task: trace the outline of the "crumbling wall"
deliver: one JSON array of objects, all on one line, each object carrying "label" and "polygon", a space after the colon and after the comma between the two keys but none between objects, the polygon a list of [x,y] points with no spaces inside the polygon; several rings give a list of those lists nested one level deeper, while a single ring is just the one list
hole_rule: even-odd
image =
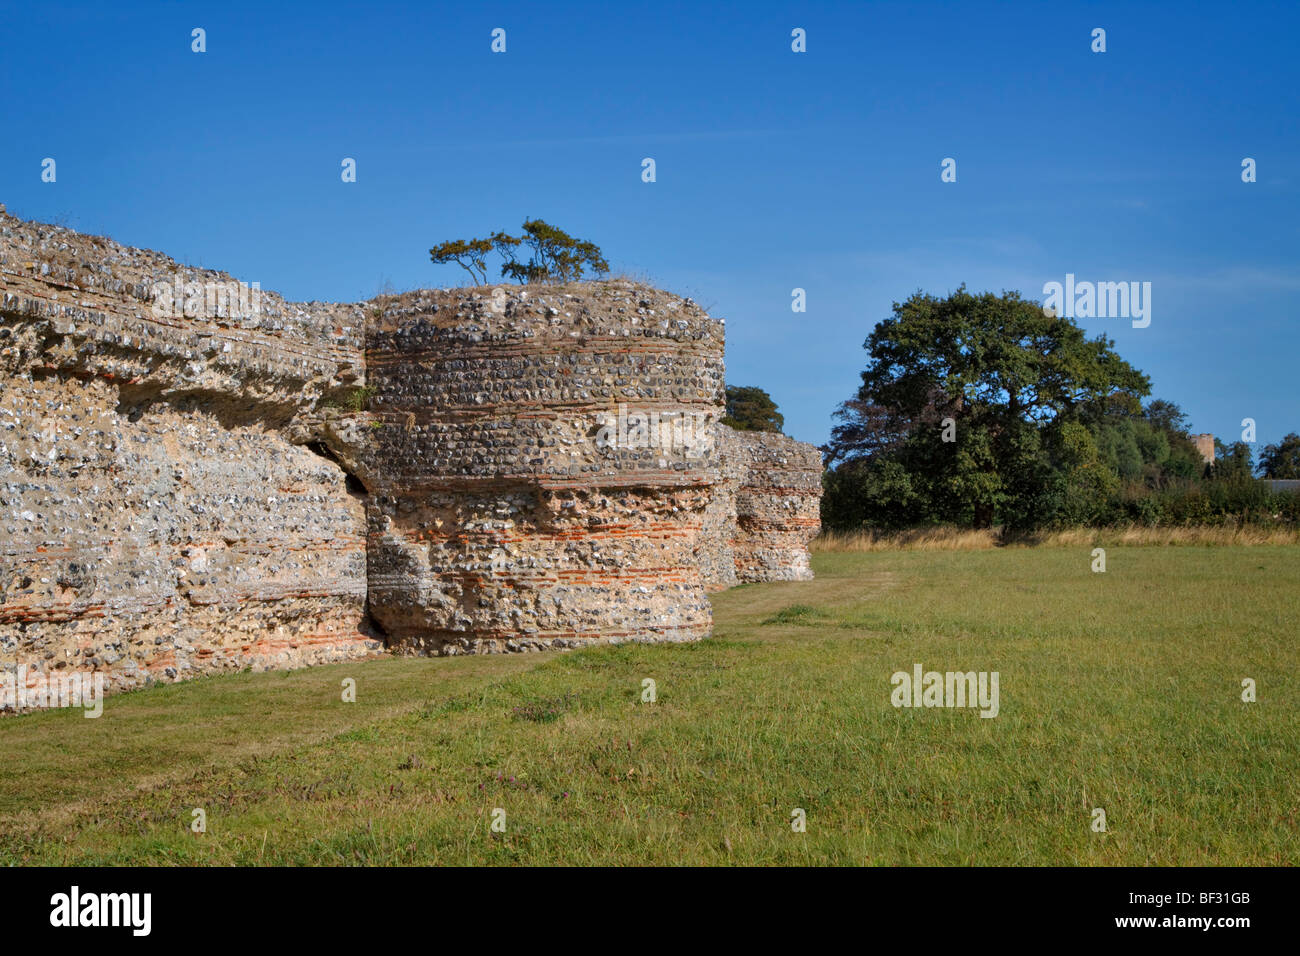
[{"label": "crumbling wall", "polygon": [[806,580],[812,578],[808,545],[820,530],[821,456],[816,447],[776,433],[734,430],[720,425],[718,443],[722,459],[720,484],[707,510],[700,563],[710,589],[720,589],[741,583],[783,580]]},{"label": "crumbling wall", "polygon": [[13,673],[23,664],[28,685],[37,688],[58,672],[96,670],[112,689],[236,668],[289,667],[373,653],[381,647],[365,626],[365,510],[339,466],[289,439],[305,440],[322,401],[363,382],[361,307],[289,303],[263,292],[257,309],[228,274],[183,267],[162,255],[0,214],[0,670]]},{"label": "crumbling wall", "polygon": [[736,574],[741,581],[810,580],[813,576],[807,544],[819,533],[822,468],[821,452],[815,447],[784,435],[761,432],[728,432],[724,454],[734,454],[747,460],[747,474],[736,494],[738,534],[735,543]]},{"label": "crumbling wall", "polygon": [[710,633],[712,613],[704,590],[740,582],[808,577],[807,541],[816,533],[821,466],[815,449],[782,436],[732,432],[716,423],[723,410],[723,325],[688,300],[626,281],[412,293],[359,304],[291,303],[218,272],[185,267],[160,254],[7,216],[0,205],[0,676],[24,667],[32,689],[74,672],[101,672],[111,690],[241,668],[283,668],[370,655],[383,649],[421,654],[573,647],[595,642],[695,640]]},{"label": "crumbling wall", "polygon": [[397,650],[415,653],[537,649],[605,641],[672,641],[698,639],[710,632],[711,614],[695,555],[704,511],[717,478],[716,421],[722,412],[723,326],[689,301],[625,281],[555,287],[415,293],[386,302],[367,339],[367,358],[372,397],[369,461],[360,469],[370,489],[370,606]]},{"label": "crumbling wall", "polygon": [[741,440],[737,437],[740,433],[719,423],[717,438],[719,457],[719,478],[705,510],[702,531],[698,542],[695,562],[700,567],[706,590],[711,591],[723,590],[744,582],[737,574],[736,555],[736,544],[739,534],[737,508],[737,495],[749,472],[749,456],[741,453]]}]

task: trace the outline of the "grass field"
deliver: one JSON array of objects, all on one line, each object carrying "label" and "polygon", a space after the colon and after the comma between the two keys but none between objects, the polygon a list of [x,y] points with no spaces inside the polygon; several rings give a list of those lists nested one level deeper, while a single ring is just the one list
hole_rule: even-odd
[{"label": "grass field", "polygon": [[[744,586],[715,596],[716,636],[696,645],[614,647],[567,653],[443,659],[388,659],[292,672],[212,678],[112,697],[97,721],[69,711],[0,719],[0,864],[1295,864],[1300,772],[1300,546],[1109,548],[1106,574],[1091,573],[1089,547],[817,553],[814,582]],[[890,677],[918,663],[928,669],[1000,672],[1000,714],[989,720],[968,709],[893,708]],[[357,703],[340,701],[344,677],[357,679]],[[1243,677],[1257,681],[1258,702],[1241,701]],[[189,830],[195,807],[206,811],[207,833]],[[1093,808],[1105,809],[1107,832],[1091,830]],[[644,678],[656,681],[657,701],[641,702]],[[792,832],[793,809],[806,811],[807,832]],[[490,830],[494,808],[505,810],[505,833]]]}]

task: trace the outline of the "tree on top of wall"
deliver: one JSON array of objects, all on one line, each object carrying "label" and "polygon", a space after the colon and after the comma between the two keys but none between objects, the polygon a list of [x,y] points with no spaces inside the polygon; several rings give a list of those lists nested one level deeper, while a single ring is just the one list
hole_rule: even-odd
[{"label": "tree on top of wall", "polygon": [[[515,237],[499,231],[485,239],[447,240],[429,251],[433,264],[457,264],[471,275],[476,285],[487,285],[487,257],[494,252],[501,257],[500,275],[521,283],[562,283],[579,280],[589,270],[598,276],[609,272],[609,265],[598,246],[591,242],[575,238],[563,230],[538,218],[523,222],[521,236]],[[521,260],[520,253],[526,250],[529,254],[527,261]]]}]

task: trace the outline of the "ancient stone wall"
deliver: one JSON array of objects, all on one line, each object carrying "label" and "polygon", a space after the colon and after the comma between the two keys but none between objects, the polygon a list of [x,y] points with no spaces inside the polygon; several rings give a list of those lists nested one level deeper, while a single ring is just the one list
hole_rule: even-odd
[{"label": "ancient stone wall", "polygon": [[362,471],[371,490],[371,612],[399,650],[422,653],[574,646],[597,640],[695,640],[709,633],[711,617],[695,555],[704,510],[718,477],[715,435],[723,394],[723,327],[691,302],[626,281],[499,291],[420,292],[386,302],[367,339],[373,445]]},{"label": "ancient stone wall", "polygon": [[745,474],[735,496],[737,533],[734,544],[736,575],[741,582],[812,579],[808,543],[819,533],[822,466],[821,452],[814,446],[777,433],[741,432],[725,429],[722,453],[744,462]]},{"label": "ancient stone wall", "polygon": [[720,453],[720,482],[707,507],[698,561],[709,590],[723,589],[739,583],[812,579],[808,543],[820,532],[821,455],[816,447],[775,433],[734,430],[720,425],[717,445]]},{"label": "ancient stone wall", "polygon": [[[310,429],[313,410],[329,393],[363,382],[361,307],[290,304],[263,292],[259,309],[240,308],[236,281],[226,274],[181,267],[165,256],[0,214],[0,671],[24,665],[33,688],[58,671],[91,669],[104,673],[111,689],[235,668],[292,666],[376,652],[381,646],[365,629],[365,524],[363,502],[348,490],[340,467],[287,438]],[[183,300],[163,302],[158,290],[178,288]]]},{"label": "ancient stone wall", "polygon": [[626,281],[412,293],[359,304],[291,303],[218,272],[185,267],[160,254],[7,216],[0,205],[0,676],[23,667],[32,688],[57,675],[94,670],[114,689],[232,669],[290,667],[392,651],[424,654],[572,647],[594,642],[695,640],[712,627],[706,587],[809,576],[806,543],[815,532],[821,468],[815,449],[782,436],[735,433],[717,424],[723,405],[723,325],[688,300]]}]

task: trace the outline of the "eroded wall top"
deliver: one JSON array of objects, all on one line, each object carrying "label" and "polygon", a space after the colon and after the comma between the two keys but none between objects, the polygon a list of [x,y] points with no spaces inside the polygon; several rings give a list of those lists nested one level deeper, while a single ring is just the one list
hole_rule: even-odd
[{"label": "eroded wall top", "polygon": [[40,366],[61,368],[123,384],[143,396],[206,393],[215,406],[278,426],[336,389],[364,383],[363,326],[366,313],[362,304],[294,303],[221,272],[184,266],[164,255],[52,225],[28,222],[0,212],[0,309],[6,315],[9,341],[0,341],[0,368],[10,375],[28,373],[36,345],[21,338],[17,327],[40,324]]}]

